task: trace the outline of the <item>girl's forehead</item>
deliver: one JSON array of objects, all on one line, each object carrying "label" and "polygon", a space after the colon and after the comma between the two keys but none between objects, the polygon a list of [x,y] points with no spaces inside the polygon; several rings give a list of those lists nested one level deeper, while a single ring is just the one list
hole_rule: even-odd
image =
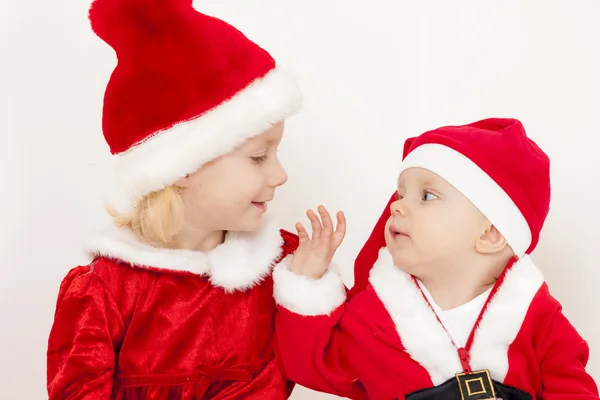
[{"label": "girl's forehead", "polygon": [[279,143],[283,135],[283,123],[278,123],[269,129],[255,136],[248,139],[244,142],[242,146],[246,146],[250,147],[255,146],[263,146],[268,145],[274,143]]}]

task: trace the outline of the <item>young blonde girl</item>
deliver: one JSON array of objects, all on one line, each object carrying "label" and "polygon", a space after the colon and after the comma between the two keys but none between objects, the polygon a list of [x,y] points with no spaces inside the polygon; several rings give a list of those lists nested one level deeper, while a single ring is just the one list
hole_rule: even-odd
[{"label": "young blonde girl", "polygon": [[262,399],[286,399],[293,386],[284,378],[273,347],[274,312],[272,267],[297,248],[297,237],[280,229],[263,216],[278,187],[287,179],[276,153],[284,132],[284,120],[299,109],[302,98],[294,81],[277,66],[271,56],[230,25],[192,9],[192,0],[97,0],[91,5],[90,18],[94,32],[114,49],[119,61],[109,81],[104,98],[103,133],[117,161],[114,190],[108,208],[115,222],[96,236],[91,247],[92,263],[70,270],[60,287],[53,326],[49,337],[47,387],[50,399]]}]

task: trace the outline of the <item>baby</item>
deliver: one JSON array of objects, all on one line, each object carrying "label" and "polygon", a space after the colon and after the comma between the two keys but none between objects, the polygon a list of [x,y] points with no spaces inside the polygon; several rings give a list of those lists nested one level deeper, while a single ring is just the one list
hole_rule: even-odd
[{"label": "baby", "polygon": [[309,388],[353,399],[506,399],[585,400],[599,399],[597,386],[586,370],[589,347],[561,311],[561,305],[551,295],[543,277],[529,255],[535,248],[550,206],[549,158],[527,135],[520,121],[512,119],[487,119],[463,126],[446,126],[407,140],[397,190],[357,260],[355,286],[348,297],[340,277],[328,266],[346,231],[342,214],[335,231],[327,210],[319,208],[321,219],[309,211],[313,232],[311,239],[301,225],[297,226],[301,244],[296,252],[277,267],[274,274],[276,299],[279,304],[276,323],[279,351],[287,377]]}]

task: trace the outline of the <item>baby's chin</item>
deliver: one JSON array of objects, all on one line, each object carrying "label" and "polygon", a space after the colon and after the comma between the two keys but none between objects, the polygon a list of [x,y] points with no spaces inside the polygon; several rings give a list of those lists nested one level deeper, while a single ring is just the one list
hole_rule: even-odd
[{"label": "baby's chin", "polygon": [[413,267],[414,263],[412,260],[408,259],[406,253],[398,250],[391,250],[388,246],[388,250],[389,250],[392,257],[393,262],[395,266],[405,272],[412,274],[414,269]]}]

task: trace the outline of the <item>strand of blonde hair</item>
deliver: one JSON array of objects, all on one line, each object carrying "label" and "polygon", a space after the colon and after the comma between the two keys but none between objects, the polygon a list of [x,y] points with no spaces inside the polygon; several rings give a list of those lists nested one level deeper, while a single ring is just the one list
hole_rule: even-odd
[{"label": "strand of blonde hair", "polygon": [[170,248],[174,247],[174,240],[177,233],[183,228],[184,222],[184,205],[181,196],[181,188],[171,185],[160,190],[149,194],[142,198],[130,213],[124,214],[116,212],[108,207],[107,210],[113,219],[114,223],[119,227],[124,227],[130,229],[137,237],[141,241],[152,246]]}]

